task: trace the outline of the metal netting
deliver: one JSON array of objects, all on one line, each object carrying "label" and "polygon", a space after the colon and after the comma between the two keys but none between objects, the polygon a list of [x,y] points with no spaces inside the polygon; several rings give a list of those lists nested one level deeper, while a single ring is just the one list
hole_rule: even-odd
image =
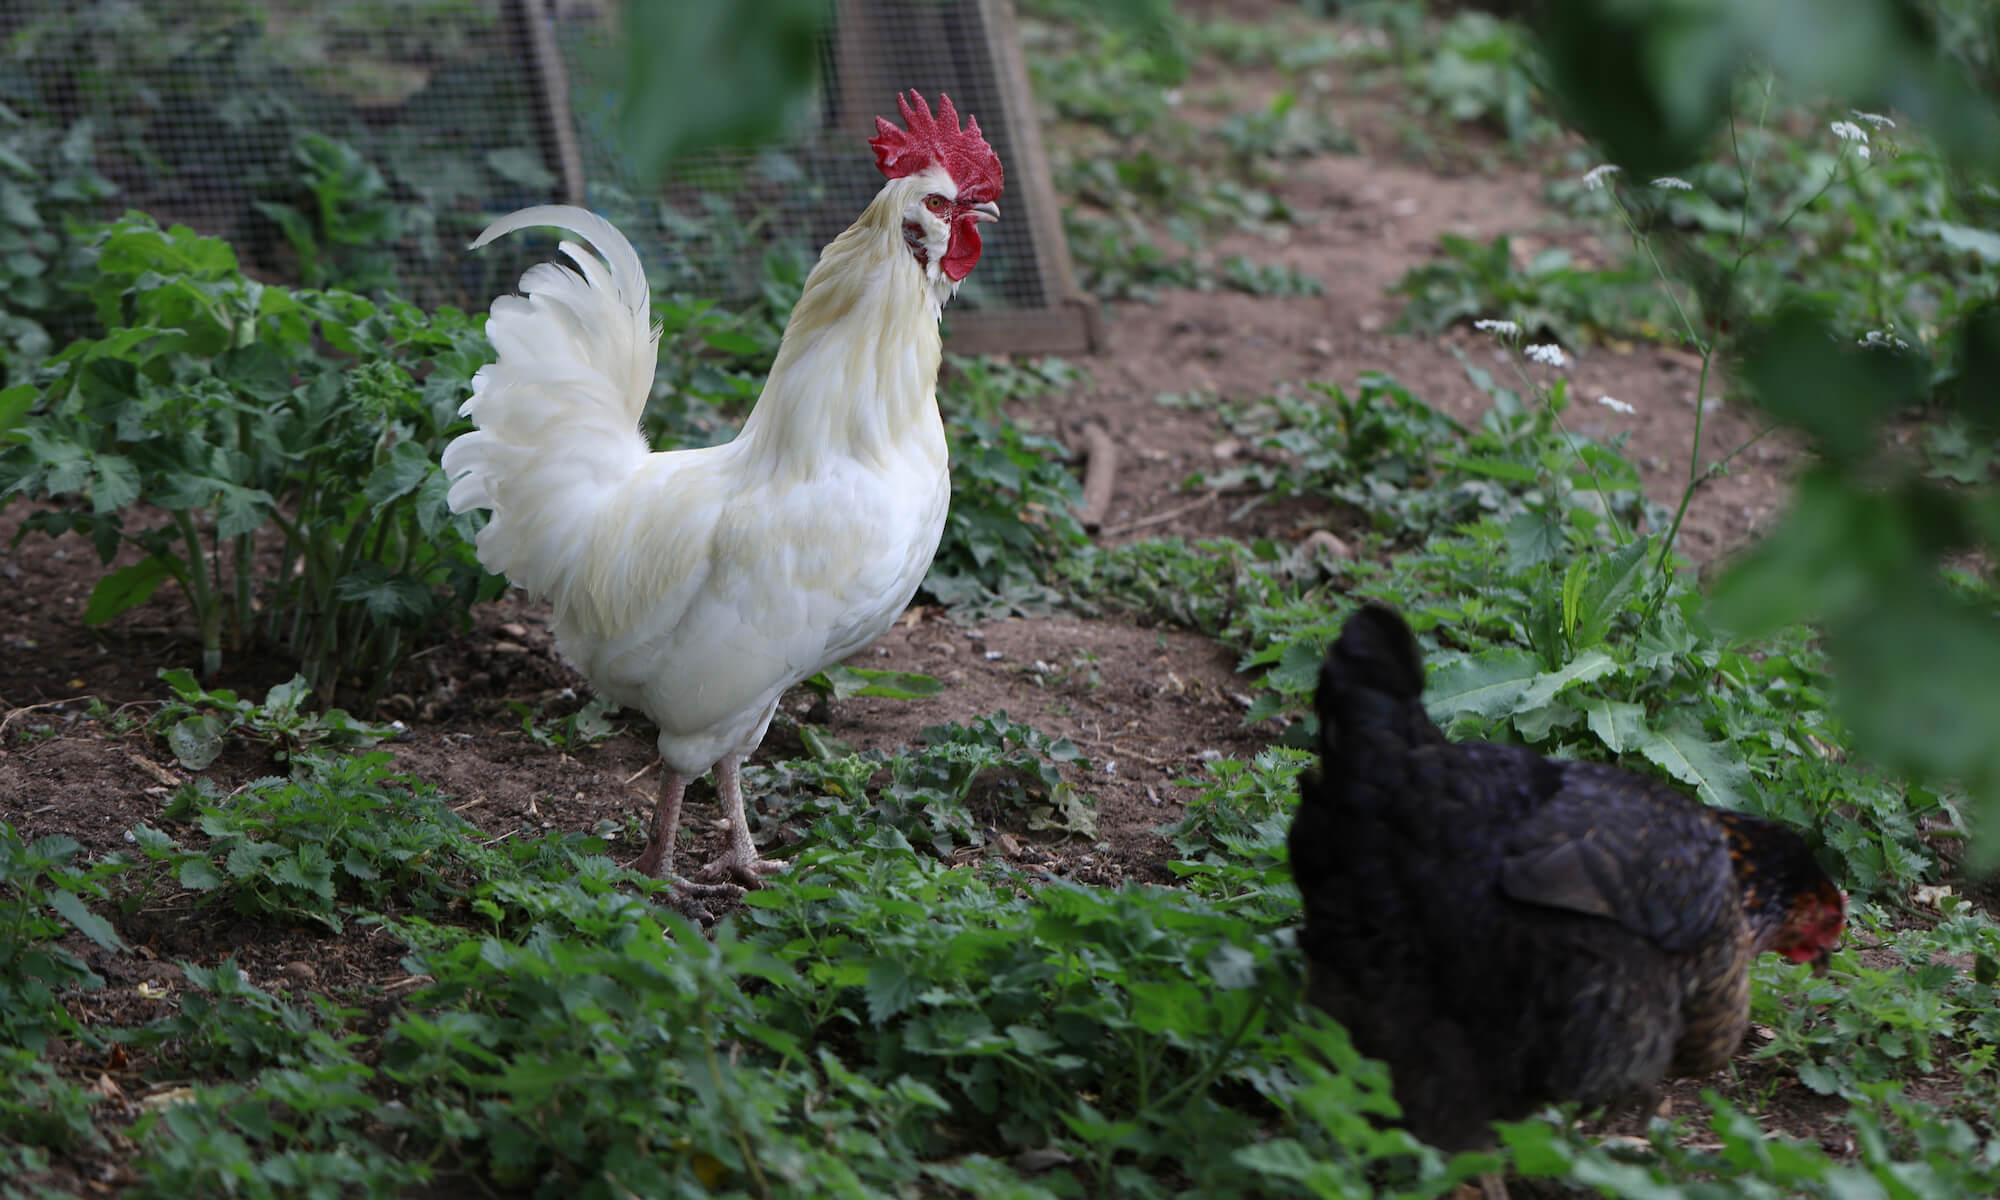
[{"label": "metal netting", "polygon": [[[388,290],[425,305],[482,306],[549,247],[521,237],[471,256],[462,248],[492,215],[574,194],[617,223],[640,249],[659,288],[734,305],[755,301],[771,276],[799,278],[822,244],[851,222],[881,185],[866,144],[876,112],[892,115],[899,90],[950,91],[961,112],[974,113],[1008,169],[1007,220],[987,231],[984,256],[953,309],[996,317],[1045,315],[1070,295],[1051,204],[1037,223],[1018,197],[1027,152],[1018,131],[1027,98],[1007,95],[993,49],[992,4],[978,0],[836,0],[822,47],[822,73],[811,127],[759,151],[710,153],[681,163],[662,186],[641,188],[608,136],[620,98],[605,66],[618,44],[616,0],[546,4],[539,0],[9,0],[0,12],[0,116],[61,126],[117,191],[80,207],[77,216],[102,218],[133,208],[231,241],[247,271],[273,280]],[[559,48],[559,69],[538,69],[537,33]]]}]

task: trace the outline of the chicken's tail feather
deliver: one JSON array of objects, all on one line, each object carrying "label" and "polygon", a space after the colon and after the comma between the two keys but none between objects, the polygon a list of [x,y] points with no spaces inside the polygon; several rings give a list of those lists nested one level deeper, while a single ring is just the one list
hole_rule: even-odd
[{"label": "chicken's tail feather", "polygon": [[545,262],[530,268],[520,279],[521,294],[496,298],[485,329],[498,358],[474,375],[471,397],[459,408],[478,428],[454,440],[442,454],[451,510],[489,509],[492,518],[476,539],[481,563],[535,593],[556,593],[588,543],[587,530],[603,496],[637,469],[651,451],[638,426],[655,372],[657,333],[652,326],[648,284],[637,252],[612,224],[582,208],[551,205],[526,208],[493,222],[471,246],[476,249],[511,231],[548,225],[579,234],[588,246],[565,240],[560,247],[576,270]]}]

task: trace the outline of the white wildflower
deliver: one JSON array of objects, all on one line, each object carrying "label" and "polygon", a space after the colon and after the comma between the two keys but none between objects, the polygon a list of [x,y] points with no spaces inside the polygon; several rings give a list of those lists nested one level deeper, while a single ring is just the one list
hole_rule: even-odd
[{"label": "white wildflower", "polygon": [[1505,339],[1519,336],[1521,332],[1519,325],[1511,320],[1493,319],[1477,319],[1473,324],[1476,330],[1493,334],[1495,337]]},{"label": "white wildflower", "polygon": [[1523,351],[1526,357],[1533,361],[1552,367],[1560,368],[1566,366],[1568,361],[1559,345],[1551,344],[1528,345]]},{"label": "white wildflower", "polygon": [[1653,186],[1670,190],[1692,190],[1693,185],[1687,181],[1678,177],[1668,176],[1663,176],[1651,180]]},{"label": "white wildflower", "polygon": [[1901,350],[1909,350],[1909,344],[1893,333],[1893,330],[1869,330],[1856,343],[1866,348]]},{"label": "white wildflower", "polygon": [[1857,142],[1865,146],[1868,139],[1866,131],[1853,122],[1843,120],[1830,123],[1830,130],[1839,140]]},{"label": "white wildflower", "polygon": [[1604,164],[1592,168],[1582,176],[1582,182],[1587,190],[1598,190],[1604,187],[1611,175],[1619,172],[1620,168],[1614,164]]},{"label": "white wildflower", "polygon": [[1603,395],[1596,398],[1596,403],[1617,413],[1625,415],[1631,415],[1636,411],[1632,405],[1608,395]]},{"label": "white wildflower", "polygon": [[1867,123],[1878,128],[1896,128],[1896,123],[1887,116],[1855,110],[1851,110],[1853,116],[1860,121]]}]

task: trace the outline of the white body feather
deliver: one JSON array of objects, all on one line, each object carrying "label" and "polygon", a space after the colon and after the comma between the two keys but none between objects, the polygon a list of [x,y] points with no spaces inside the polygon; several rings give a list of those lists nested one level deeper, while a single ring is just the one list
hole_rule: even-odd
[{"label": "white body feather", "polygon": [[889,183],[857,223],[825,249],[792,316],[764,391],[737,439],[711,448],[651,453],[638,425],[654,374],[656,344],[643,269],[627,240],[610,224],[580,208],[529,208],[494,223],[474,246],[526,225],[553,225],[581,233],[605,258],[562,244],[583,275],[542,263],[522,276],[522,295],[496,298],[487,327],[499,359],[479,372],[463,410],[479,427],[455,440],[442,456],[453,511],[487,507],[493,516],[476,541],[482,564],[552,602],[559,648],[605,697],[647,713],[660,726],[659,749],[671,770],[688,777],[757,747],[784,690],[868,644],[907,606],[936,552],[949,500],[947,446],[934,392],[941,349],[936,319],[953,286],[914,258],[903,240],[903,210],[936,181],[927,174]]}]

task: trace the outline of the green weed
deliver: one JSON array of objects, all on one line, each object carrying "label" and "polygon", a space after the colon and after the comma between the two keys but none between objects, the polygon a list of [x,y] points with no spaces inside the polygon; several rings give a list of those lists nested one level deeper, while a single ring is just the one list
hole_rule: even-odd
[{"label": "green weed", "polygon": [[[489,353],[476,329],[450,309],[429,317],[402,303],[381,309],[357,296],[269,288],[242,275],[227,245],[135,216],[104,229],[92,245],[97,273],[89,288],[106,335],[74,341],[56,357],[18,444],[0,450],[0,499],[20,495],[58,503],[28,516],[21,530],[88,537],[106,568],[126,546],[143,553],[137,563],[106,572],[93,590],[83,618],[101,624],[147,599],[168,580],[181,589],[200,632],[203,674],[218,669],[225,648],[272,642],[296,657],[310,686],[324,701],[349,672],[377,692],[416,639],[500,584],[480,571],[468,545],[473,521],[449,513],[437,457],[469,378]],[[261,548],[275,549],[280,572],[259,564]],[[416,360],[430,364],[419,384]]]},{"label": "green weed", "polygon": [[812,820],[811,840],[831,845],[874,844],[884,836],[899,850],[922,844],[943,859],[959,847],[985,845],[989,830],[999,828],[1095,837],[1094,800],[1062,779],[1060,765],[1089,766],[1076,746],[1066,738],[1053,738],[1000,712],[978,718],[968,727],[952,723],[923,729],[923,746],[905,754],[855,753],[850,748],[814,733],[805,737],[815,757],[748,769],[752,785],[775,796],[786,820]]},{"label": "green weed", "polygon": [[1613,337],[1630,336],[1659,337],[1667,332],[1672,311],[1651,273],[1635,265],[1605,272],[1575,268],[1570,251],[1557,245],[1541,250],[1524,264],[1515,264],[1511,238],[1501,234],[1484,245],[1459,235],[1445,233],[1440,240],[1441,255],[1406,272],[1392,291],[1409,299],[1396,324],[1400,330],[1434,334],[1454,325],[1485,318],[1504,318],[1516,322],[1528,337],[1578,348]]},{"label": "green weed", "polygon": [[227,738],[232,736],[269,745],[274,761],[290,764],[311,747],[366,747],[399,735],[399,727],[359,721],[337,707],[314,713],[304,709],[310,695],[302,675],[272,688],[261,705],[239,697],[229,689],[204,689],[186,669],[164,669],[159,673],[176,697],[163,705],[151,724],[162,733],[177,762],[191,771],[203,770],[222,754]]},{"label": "green weed", "polygon": [[187,849],[161,831],[142,826],[136,833],[141,855],[170,869],[181,888],[230,897],[239,913],[315,921],[338,933],[344,926],[342,912],[359,903],[371,912],[393,902],[427,912],[446,907],[466,894],[468,869],[485,859],[468,841],[471,829],[427,783],[390,774],[388,755],[374,753],[304,761],[299,779],[263,779],[227,795],[203,778],[181,787],[162,814],[167,823],[191,823],[207,839],[205,849]]},{"label": "green weed", "polygon": [[81,1033],[58,999],[70,989],[90,990],[103,986],[103,979],[76,953],[57,944],[57,939],[72,929],[106,951],[120,951],[127,948],[112,924],[88,905],[109,895],[105,880],[124,870],[124,862],[78,863],[82,847],[72,838],[56,835],[23,842],[12,825],[0,821],[0,1031],[11,1044],[38,1051],[52,1033]]}]

